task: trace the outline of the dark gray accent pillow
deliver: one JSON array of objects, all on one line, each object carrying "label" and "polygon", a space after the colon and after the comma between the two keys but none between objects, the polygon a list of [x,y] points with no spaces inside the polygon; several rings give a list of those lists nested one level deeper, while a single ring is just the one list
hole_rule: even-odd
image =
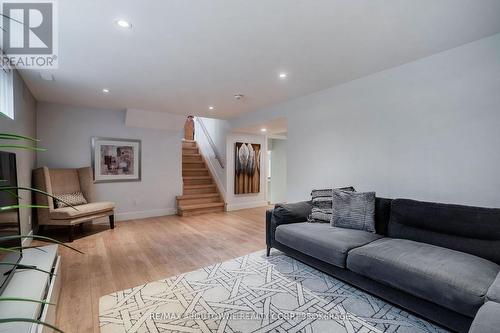
[{"label": "dark gray accent pillow", "polygon": [[[316,189],[311,192],[312,211],[308,218],[308,222],[323,222],[330,223],[332,215],[332,195],[333,189]],[[338,188],[339,190],[354,191],[356,190],[352,186],[348,187]]]},{"label": "dark gray accent pillow", "polygon": [[305,201],[301,202],[284,204],[276,204],[273,211],[273,215],[277,225],[292,223],[303,222],[307,221],[308,217],[311,212],[312,205],[310,201]]},{"label": "dark gray accent pillow", "polygon": [[331,226],[336,227],[362,230],[375,233],[375,192],[357,192],[338,190],[333,190],[332,195],[332,207],[333,209],[331,222]]}]

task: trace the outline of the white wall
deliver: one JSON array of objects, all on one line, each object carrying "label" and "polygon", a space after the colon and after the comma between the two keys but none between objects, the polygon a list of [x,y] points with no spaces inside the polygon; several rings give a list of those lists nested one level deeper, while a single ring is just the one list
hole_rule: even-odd
[{"label": "white wall", "polygon": [[[231,126],[228,121],[219,119],[198,117],[195,120],[195,139],[201,152],[204,157],[222,195],[225,198],[227,190],[226,177],[227,160],[226,155],[226,138]],[[206,130],[217,150],[217,151],[221,158],[222,164],[216,158],[215,153],[207,136],[200,124],[200,119],[203,123]]]},{"label": "white wall", "polygon": [[[35,114],[36,102],[28,88],[27,88],[19,74],[15,70],[14,75],[14,120],[0,114],[0,132],[16,134],[32,137],[36,137]],[[35,166],[36,154],[30,151],[1,149],[3,150],[15,152],[16,154],[18,185],[29,187],[31,186],[31,171]],[[21,234],[27,234],[32,230],[31,219],[31,209],[20,209]],[[23,191],[19,193],[21,198],[19,203],[26,205],[31,204],[31,193]]]},{"label": "white wall", "polygon": [[[226,176],[227,178],[226,207],[229,211],[233,210],[257,207],[267,205],[266,194],[267,172],[267,140],[265,136],[237,133],[228,133],[226,141],[226,151],[227,161]],[[237,142],[252,143],[261,145],[261,158],[260,163],[261,169],[260,178],[260,192],[256,194],[234,194],[235,156],[235,143]]]},{"label": "white wall", "polygon": [[[226,161],[226,150],[225,152],[226,144],[226,139],[227,135],[230,131],[230,125],[229,121],[222,119],[208,118],[200,117],[214,143],[223,160]],[[199,134],[200,129],[197,126],[196,133]]]},{"label": "white wall", "polygon": [[387,70],[235,119],[231,125],[239,127],[284,116],[288,121],[288,181],[287,200],[294,201],[308,198],[311,189],[317,187],[354,185],[360,191],[376,190],[379,196],[412,198],[425,200],[500,207],[498,166],[500,159],[500,33],[493,36],[407,64]]},{"label": "white wall", "polygon": [[120,220],[172,214],[176,213],[175,204],[175,196],[182,194],[181,167],[181,132],[155,129],[125,128],[125,111],[91,109],[46,103],[39,103],[37,109],[37,131],[43,145],[49,148],[49,151],[38,154],[38,166],[46,166],[54,168],[79,167],[91,165],[91,154],[90,141],[92,136],[134,139],[142,139],[142,182],[96,183],[96,195],[98,200],[107,200],[117,202],[117,213],[116,218]]},{"label": "white wall", "polygon": [[271,179],[269,183],[268,194],[268,200],[273,204],[286,202],[287,190],[287,140],[281,139],[270,139],[271,144],[268,148],[271,152]]}]

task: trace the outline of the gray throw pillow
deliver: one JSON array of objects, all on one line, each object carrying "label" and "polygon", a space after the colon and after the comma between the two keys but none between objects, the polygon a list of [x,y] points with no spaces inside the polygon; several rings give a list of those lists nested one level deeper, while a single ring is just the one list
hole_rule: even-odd
[{"label": "gray throw pillow", "polygon": [[376,232],[375,227],[375,192],[364,192],[366,193],[338,190],[333,190],[332,195],[332,203],[333,209],[331,222],[331,226],[336,227],[363,230],[374,233]]},{"label": "gray throw pillow", "polygon": [[[312,208],[311,213],[308,218],[308,222],[323,222],[330,223],[332,215],[332,193],[333,189],[316,189],[311,192],[311,197]],[[356,190],[352,186],[348,187],[338,188],[339,190],[354,191]]]}]

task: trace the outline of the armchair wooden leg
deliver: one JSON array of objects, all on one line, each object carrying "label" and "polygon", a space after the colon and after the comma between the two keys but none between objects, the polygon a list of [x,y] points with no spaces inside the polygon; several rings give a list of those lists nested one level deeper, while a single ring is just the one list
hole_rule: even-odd
[{"label": "armchair wooden leg", "polygon": [[69,242],[73,242],[74,238],[74,225],[70,225],[68,228],[68,238]]},{"label": "armchair wooden leg", "polygon": [[114,229],[114,215],[110,215],[109,218],[110,228],[113,229]]},{"label": "armchair wooden leg", "polygon": [[267,246],[266,256],[269,257],[270,255],[271,247],[269,246]]}]

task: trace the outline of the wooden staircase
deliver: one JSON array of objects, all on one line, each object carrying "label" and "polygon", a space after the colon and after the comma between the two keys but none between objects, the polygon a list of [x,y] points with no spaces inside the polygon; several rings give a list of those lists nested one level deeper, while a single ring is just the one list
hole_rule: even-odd
[{"label": "wooden staircase", "polygon": [[182,166],[183,188],[183,195],[177,197],[177,201],[178,215],[183,216],[189,216],[215,212],[220,212],[224,211],[225,204],[209,171],[202,156],[199,151],[196,141],[192,140],[183,140],[182,145]]}]

